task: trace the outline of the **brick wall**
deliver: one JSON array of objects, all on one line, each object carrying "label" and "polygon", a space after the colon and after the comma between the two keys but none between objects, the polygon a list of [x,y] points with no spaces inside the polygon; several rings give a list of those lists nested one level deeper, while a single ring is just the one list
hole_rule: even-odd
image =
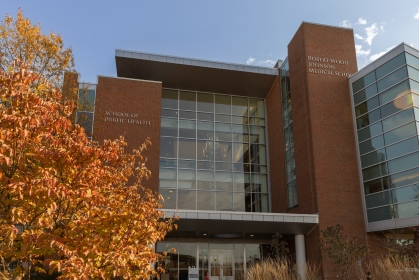
[{"label": "brick wall", "polygon": [[105,139],[115,139],[122,135],[128,144],[126,152],[130,152],[141,145],[148,136],[152,143],[144,155],[147,157],[146,167],[150,169],[152,174],[149,180],[143,182],[143,185],[152,189],[158,192],[159,176],[160,125],[161,103],[161,83],[121,78],[99,77],[97,86],[95,108],[94,135],[94,140],[101,141]]},{"label": "brick wall", "polygon": [[[307,254],[308,260],[319,258],[319,232],[329,226],[340,224],[344,226],[346,234],[350,236],[356,235],[362,238],[366,237],[354,133],[348,78],[341,73],[354,74],[357,70],[357,66],[353,30],[313,24],[303,23],[288,46],[288,54],[290,69],[290,78],[293,109],[292,114],[294,130],[294,136],[298,197],[299,206],[289,211],[295,213],[319,213],[319,226],[307,238]],[[323,269],[325,278],[335,277],[331,265],[325,262]],[[335,63],[330,59],[341,60]],[[309,56],[314,58],[309,60]]]}]

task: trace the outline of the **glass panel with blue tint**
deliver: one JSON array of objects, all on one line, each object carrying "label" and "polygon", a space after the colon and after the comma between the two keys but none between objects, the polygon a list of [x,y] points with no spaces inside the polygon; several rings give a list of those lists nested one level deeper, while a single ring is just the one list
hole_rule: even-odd
[{"label": "glass panel with blue tint", "polygon": [[359,144],[360,152],[360,154],[368,153],[369,152],[383,147],[384,145],[384,139],[382,135],[379,136],[374,138],[373,138]]},{"label": "glass panel with blue tint", "polygon": [[410,84],[411,91],[412,91],[419,94],[419,82],[417,82],[413,80],[409,80]]},{"label": "glass panel with blue tint", "polygon": [[196,92],[182,91],[180,91],[179,98],[179,109],[182,110],[191,110],[195,111],[196,109]]},{"label": "glass panel with blue tint", "polygon": [[388,170],[390,174],[398,172],[419,166],[419,153],[412,153],[414,154],[405,155],[405,156],[388,161],[387,166],[388,164]]},{"label": "glass panel with blue tint", "polygon": [[376,122],[381,119],[381,113],[380,109],[377,109],[373,111],[360,117],[356,120],[357,124],[357,129],[360,129],[369,125],[372,123]]},{"label": "glass panel with blue tint", "polygon": [[373,165],[386,160],[386,156],[385,149],[380,149],[364,155],[362,156],[361,157],[361,164],[363,168],[369,166]]},{"label": "glass panel with blue tint", "polygon": [[419,215],[419,201],[411,201],[413,202],[408,202],[395,205],[394,210],[394,218],[404,218],[411,217]]},{"label": "glass panel with blue tint", "polygon": [[364,88],[372,83],[376,81],[375,72],[376,71],[373,71],[358,80],[352,84],[353,92],[354,93],[355,93]]},{"label": "glass panel with blue tint", "polygon": [[178,131],[178,120],[176,119],[161,118],[161,136],[168,136],[177,137]]},{"label": "glass panel with blue tint", "polygon": [[95,111],[94,110],[95,98],[95,90],[79,89],[78,101],[77,108],[78,111],[91,112]]},{"label": "glass panel with blue tint", "polygon": [[416,69],[411,67],[408,67],[409,78],[411,78],[417,81],[419,81],[419,70]]},{"label": "glass panel with blue tint", "polygon": [[378,92],[376,83],[375,83],[360,91],[354,95],[354,103],[357,104],[358,104],[369,98],[373,96]]},{"label": "glass panel with blue tint", "polygon": [[381,80],[377,82],[378,92],[382,91],[401,81],[407,77],[407,69],[406,67],[402,67],[402,68],[398,70],[387,76]]},{"label": "glass panel with blue tint", "polygon": [[388,174],[387,171],[387,167],[386,163],[382,163],[375,166],[370,167],[362,170],[363,177],[364,181],[370,180],[375,178],[384,176]]},{"label": "glass panel with blue tint", "polygon": [[406,52],[405,55],[406,53],[406,58],[407,64],[408,64],[418,69],[419,69],[419,58],[418,58],[415,56],[411,55],[411,54]]},{"label": "glass panel with blue tint", "polygon": [[406,63],[405,57],[404,53],[402,53],[397,56],[384,64],[376,69],[376,76],[377,80],[378,80]]},{"label": "glass panel with blue tint", "polygon": [[366,201],[366,208],[378,207],[384,205],[404,202],[419,199],[419,183],[406,187],[400,188],[371,195],[365,197]]},{"label": "glass panel with blue tint", "polygon": [[401,96],[409,92],[409,80],[405,80],[391,88],[379,94],[380,102],[382,104],[384,104],[393,100],[400,96]]},{"label": "glass panel with blue tint", "polygon": [[167,108],[178,109],[178,91],[176,90],[163,89],[162,92],[162,108]]},{"label": "glass panel with blue tint", "polygon": [[376,97],[369,99],[369,100],[358,105],[355,108],[356,117],[358,117],[374,109],[380,105],[378,97]]},{"label": "glass panel with blue tint", "polygon": [[383,127],[383,131],[387,131],[404,124],[414,120],[414,114],[413,109],[408,109],[406,110],[401,112],[390,117],[386,119],[382,120]]},{"label": "glass panel with blue tint", "polygon": [[80,126],[84,128],[85,133],[87,137],[92,137],[93,131],[93,115],[95,114],[88,112],[77,112],[76,117],[76,123],[80,125]]},{"label": "glass panel with blue tint", "polygon": [[382,123],[380,122],[378,122],[371,125],[358,131],[358,141],[360,142],[373,137],[382,133],[383,132],[382,127]]},{"label": "glass panel with blue tint", "polygon": [[412,94],[407,94],[403,96],[396,99],[392,102],[388,103],[380,108],[381,112],[382,118],[389,116],[409,107],[411,107],[413,103],[412,98]]},{"label": "glass panel with blue tint", "polygon": [[369,181],[364,183],[364,190],[366,195],[378,192],[392,188],[388,177],[382,177],[377,179]]},{"label": "glass panel with blue tint", "polygon": [[405,125],[391,131],[384,134],[384,137],[386,145],[389,145],[404,139],[408,138],[417,134],[416,129],[415,123],[412,123]]},{"label": "glass panel with blue tint", "polygon": [[367,215],[368,221],[369,223],[379,221],[392,219],[393,218],[393,214],[391,210],[390,206],[386,206],[382,207],[373,209],[367,210]]},{"label": "glass panel with blue tint", "polygon": [[163,189],[159,189],[159,192],[162,196],[164,200],[162,208],[165,209],[176,209],[176,205],[177,189],[167,189],[161,188]]},{"label": "glass panel with blue tint", "polygon": [[414,151],[419,150],[419,144],[417,136],[409,139],[387,147],[386,148],[387,159],[391,159]]}]

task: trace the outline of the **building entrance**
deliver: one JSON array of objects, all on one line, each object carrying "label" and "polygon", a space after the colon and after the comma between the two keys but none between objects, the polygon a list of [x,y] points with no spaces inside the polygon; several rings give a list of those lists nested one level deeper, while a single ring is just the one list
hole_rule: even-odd
[{"label": "building entrance", "polygon": [[210,275],[210,280],[234,280],[234,250],[210,250],[209,254],[210,258],[209,257]]}]

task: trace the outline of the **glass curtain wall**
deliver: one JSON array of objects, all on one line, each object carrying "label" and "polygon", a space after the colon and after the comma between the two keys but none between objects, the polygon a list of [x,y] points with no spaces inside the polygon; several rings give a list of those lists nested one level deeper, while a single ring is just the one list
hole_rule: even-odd
[{"label": "glass curtain wall", "polygon": [[286,172],[287,188],[288,204],[288,208],[294,207],[298,205],[297,192],[296,180],[295,163],[294,150],[293,131],[292,116],[291,95],[290,88],[289,69],[289,65],[287,58],[280,69],[281,83],[282,105],[284,136],[286,162]]},{"label": "glass curtain wall", "polygon": [[261,99],[197,92],[167,89],[163,89],[162,94],[160,164],[160,192],[164,198],[164,209],[174,209],[261,212],[268,212],[268,189],[264,100]]},{"label": "glass curtain wall", "polygon": [[77,104],[76,123],[77,124],[84,128],[87,138],[92,139],[93,129],[94,114],[95,104],[95,98],[96,90],[91,88],[92,86],[88,89],[84,87],[80,89],[79,88]]},{"label": "glass curtain wall", "polygon": [[419,105],[419,58],[407,53],[402,53],[363,77],[352,84],[361,165],[367,211],[368,222],[374,222],[384,220],[409,217],[418,215],[419,201],[419,147],[418,137]]},{"label": "glass curtain wall", "polygon": [[188,279],[188,267],[194,266],[199,268],[199,280],[213,279],[213,278],[228,280],[240,280],[244,279],[245,270],[252,265],[263,260],[265,257],[269,256],[270,245],[266,244],[225,244],[203,243],[189,243],[167,242],[159,242],[156,246],[156,252],[162,254],[167,251],[167,255],[157,264],[165,269],[165,274],[169,276],[169,279],[176,280]]}]

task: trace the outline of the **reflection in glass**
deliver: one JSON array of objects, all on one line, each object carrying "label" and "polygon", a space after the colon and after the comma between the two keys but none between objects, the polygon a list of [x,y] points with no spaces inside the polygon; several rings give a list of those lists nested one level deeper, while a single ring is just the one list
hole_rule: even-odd
[{"label": "reflection in glass", "polygon": [[167,108],[178,109],[178,91],[176,90],[163,89],[162,92],[162,108]]},{"label": "reflection in glass", "polygon": [[180,91],[179,96],[179,109],[182,110],[196,110],[196,93],[194,92],[184,91]]}]

